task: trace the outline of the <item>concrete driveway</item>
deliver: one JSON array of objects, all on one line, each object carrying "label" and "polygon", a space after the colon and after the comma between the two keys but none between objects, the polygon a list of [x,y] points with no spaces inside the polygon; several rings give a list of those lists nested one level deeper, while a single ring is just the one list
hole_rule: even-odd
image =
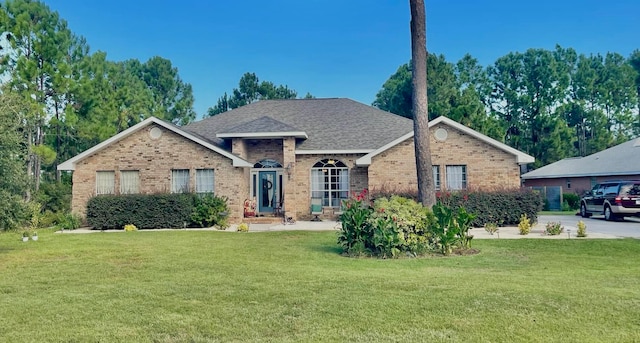
[{"label": "concrete driveway", "polygon": [[548,222],[560,222],[566,227],[571,227],[573,232],[575,230],[578,221],[583,220],[587,227],[587,233],[597,233],[611,235],[619,237],[623,237],[640,238],[640,218],[636,217],[627,218],[623,221],[606,221],[602,215],[595,215],[590,218],[583,218],[578,215],[573,216],[565,215],[540,215],[538,218],[538,223],[543,226]]}]

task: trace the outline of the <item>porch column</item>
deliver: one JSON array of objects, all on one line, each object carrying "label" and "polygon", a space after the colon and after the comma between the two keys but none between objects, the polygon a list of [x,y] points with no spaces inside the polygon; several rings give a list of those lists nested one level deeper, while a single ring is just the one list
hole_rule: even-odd
[{"label": "porch column", "polygon": [[296,175],[295,171],[296,167],[295,146],[295,137],[285,137],[283,140],[283,165],[285,173],[284,177],[285,181],[284,192],[284,209],[287,216],[291,216],[295,220],[297,220],[296,215],[297,210],[295,206],[300,203],[296,197]]}]

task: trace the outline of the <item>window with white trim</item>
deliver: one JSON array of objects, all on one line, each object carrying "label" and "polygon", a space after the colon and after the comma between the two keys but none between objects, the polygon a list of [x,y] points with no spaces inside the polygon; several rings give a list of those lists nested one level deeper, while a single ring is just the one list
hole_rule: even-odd
[{"label": "window with white trim", "polygon": [[96,171],[96,195],[107,194],[115,194],[115,171]]},{"label": "window with white trim", "polygon": [[139,193],[139,170],[129,170],[127,171],[120,171],[120,194],[135,194]]},{"label": "window with white trim", "polygon": [[214,193],[214,169],[196,169],[196,193]]},{"label": "window with white trim", "polygon": [[172,193],[185,193],[189,192],[189,169],[175,169],[171,171],[171,189]]},{"label": "window with white trim", "polygon": [[446,165],[446,185],[448,190],[461,190],[467,188],[467,178],[466,165]]},{"label": "window with white trim", "polygon": [[349,171],[346,165],[340,161],[332,159],[325,159],[316,163],[311,170],[311,198],[322,198],[322,205],[337,208],[341,207],[341,201],[347,199],[349,195]]},{"label": "window with white trim", "polygon": [[440,174],[440,170],[439,165],[432,165],[433,178],[434,186],[435,190],[439,190],[441,189]]}]

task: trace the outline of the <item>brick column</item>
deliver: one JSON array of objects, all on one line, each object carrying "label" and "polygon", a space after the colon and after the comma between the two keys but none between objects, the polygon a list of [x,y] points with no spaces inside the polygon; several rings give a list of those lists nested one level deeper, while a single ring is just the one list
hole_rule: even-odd
[{"label": "brick column", "polygon": [[283,138],[283,167],[285,168],[284,185],[284,209],[287,215],[296,219],[296,209],[295,204],[297,204],[296,194],[295,171],[296,167],[295,144],[295,138],[291,137]]}]

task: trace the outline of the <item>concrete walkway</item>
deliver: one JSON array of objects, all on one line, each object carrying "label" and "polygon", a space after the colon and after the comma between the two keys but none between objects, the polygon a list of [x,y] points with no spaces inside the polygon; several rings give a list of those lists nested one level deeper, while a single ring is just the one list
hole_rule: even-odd
[{"label": "concrete walkway", "polygon": [[[525,238],[536,239],[585,239],[577,237],[577,228],[565,225],[565,231],[559,235],[553,236],[543,234],[544,230],[544,224],[539,223],[534,226],[528,235],[520,235],[517,227],[502,227],[492,236],[482,228],[475,228],[470,230],[470,234],[474,236],[474,239],[521,239]],[[299,221],[295,223],[287,225],[279,224],[251,224],[248,232],[292,231],[338,231],[341,227],[341,223],[334,221],[322,221],[318,222],[306,221]],[[174,229],[140,230],[144,232],[151,231],[167,231],[171,230],[202,231],[236,232],[237,225],[233,225],[225,230],[218,230],[214,228],[182,229]],[[77,234],[86,233],[113,232],[125,232],[122,230],[93,230],[86,228],[76,229],[71,231],[67,230],[63,232],[64,234],[71,233]],[[599,233],[592,233],[587,230],[587,238],[604,239],[621,238],[614,235]]]}]

